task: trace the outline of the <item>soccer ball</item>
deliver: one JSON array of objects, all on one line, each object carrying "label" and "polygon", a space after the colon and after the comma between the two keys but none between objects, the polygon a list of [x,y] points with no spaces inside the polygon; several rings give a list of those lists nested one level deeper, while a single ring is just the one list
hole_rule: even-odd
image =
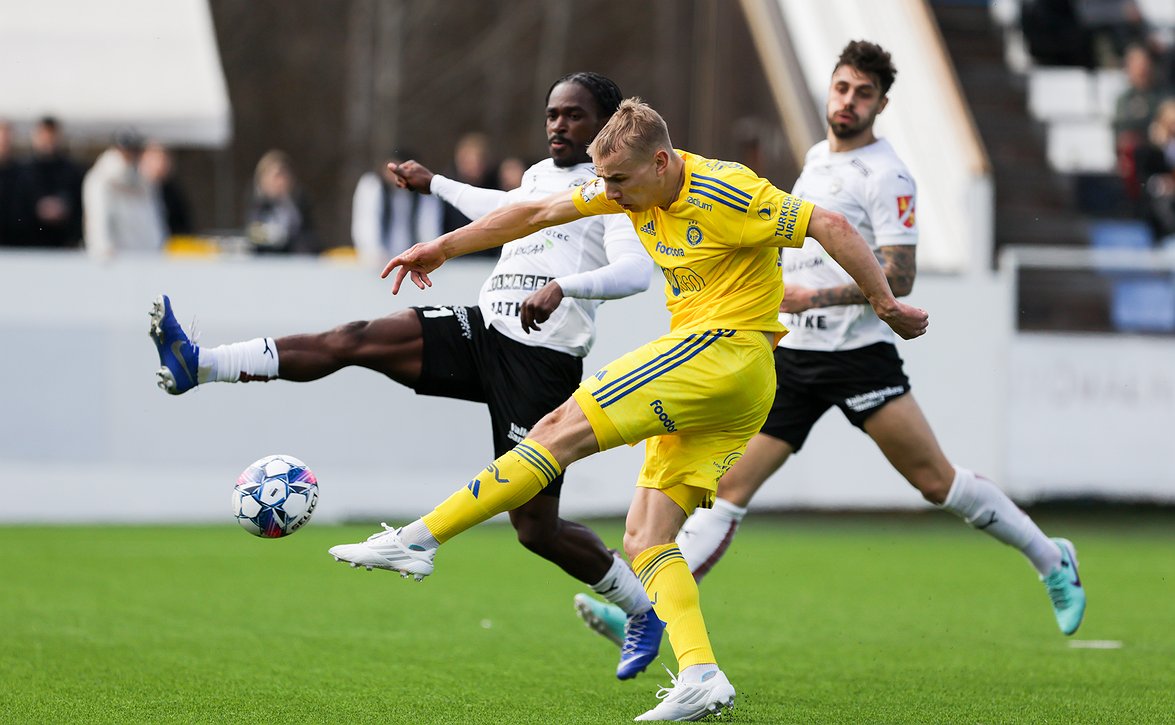
[{"label": "soccer ball", "polygon": [[289,455],[271,455],[254,462],[239,475],[232,497],[233,511],[237,521],[245,530],[259,537],[277,538],[292,534],[309,520],[317,504],[318,492],[317,478],[304,462]]}]

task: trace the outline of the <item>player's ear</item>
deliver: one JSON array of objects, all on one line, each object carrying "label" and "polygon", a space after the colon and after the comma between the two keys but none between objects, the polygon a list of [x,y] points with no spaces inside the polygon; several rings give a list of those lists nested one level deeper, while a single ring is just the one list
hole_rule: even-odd
[{"label": "player's ear", "polygon": [[877,113],[880,114],[887,107],[889,99],[887,95],[883,95],[880,100],[878,109]]},{"label": "player's ear", "polygon": [[653,161],[656,173],[659,176],[663,175],[667,170],[669,166],[669,152],[662,148],[655,152]]}]

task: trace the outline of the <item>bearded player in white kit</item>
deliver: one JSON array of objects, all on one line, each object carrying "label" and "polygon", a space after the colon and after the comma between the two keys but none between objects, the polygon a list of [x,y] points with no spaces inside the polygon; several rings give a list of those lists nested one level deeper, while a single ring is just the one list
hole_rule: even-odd
[{"label": "bearded player in white kit", "polygon": [[[205,383],[283,380],[309,383],[352,365],[371,369],[422,394],[484,402],[490,411],[495,457],[512,449],[542,416],[567,399],[582,380],[582,362],[595,340],[595,312],[602,300],[620,298],[647,289],[653,265],[625,216],[594,216],[538,232],[506,244],[475,306],[416,307],[369,321],[351,322],[321,333],[255,339],[211,348],[193,345],[175,318],[169,298],[161,296],[153,307],[151,331],[160,357],[159,386],[175,396]],[[547,91],[546,128],[549,156],[526,171],[520,188],[508,192],[474,187],[432,173],[414,161],[390,166],[404,188],[437,195],[474,220],[513,201],[544,198],[592,180],[596,174],[586,149],[624,98],[614,82],[596,73],[580,72],[559,78]],[[537,496],[509,514],[521,543],[625,610],[625,625],[618,636],[623,651],[615,674],[621,679],[636,677],[657,656],[663,625],[653,612],[644,588],[624,560],[610,551],[590,528],[558,517],[562,475]]]},{"label": "bearded player in white kit", "polygon": [[[853,281],[810,236],[801,249],[781,250],[785,292],[780,319],[791,330],[776,347],[777,394],[765,425],[750,442],[744,455],[721,479],[714,508],[697,510],[683,526],[676,540],[697,581],[713,568],[727,550],[754,494],[804,443],[814,423],[833,405],[874,440],[888,460],[928,501],[963,518],[969,525],[1021,551],[1040,575],[1050,599],[1058,626],[1066,636],[1076,631],[1083,618],[1086,600],[1072,543],[1062,538],[1051,539],[989,479],[951,463],[943,453],[911,392],[891,330],[876,317]],[[873,135],[874,120],[885,109],[896,72],[889,53],[874,43],[853,40],[843,50],[832,75],[827,108],[828,137],[810,149],[792,194],[844,215],[873,246],[895,296],[909,295],[915,278],[916,194],[914,180],[889,143]],[[614,630],[623,623],[618,612],[588,595],[576,595],[577,612],[594,630]]]}]

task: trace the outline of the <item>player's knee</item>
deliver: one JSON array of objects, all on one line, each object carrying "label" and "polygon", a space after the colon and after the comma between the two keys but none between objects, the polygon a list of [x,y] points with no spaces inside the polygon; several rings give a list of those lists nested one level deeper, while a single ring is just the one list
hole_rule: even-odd
[{"label": "player's knee", "polygon": [[650,536],[646,533],[632,530],[627,530],[624,536],[623,543],[625,553],[630,561],[634,560],[637,556],[649,549],[667,543],[671,543]]}]

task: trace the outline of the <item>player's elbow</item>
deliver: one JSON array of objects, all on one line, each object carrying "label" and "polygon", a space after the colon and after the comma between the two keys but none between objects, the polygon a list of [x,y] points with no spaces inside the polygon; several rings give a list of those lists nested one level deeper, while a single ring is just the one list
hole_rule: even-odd
[{"label": "player's elbow", "polygon": [[856,229],[843,214],[816,206],[813,210],[808,227],[809,234],[827,248],[830,244],[834,245],[841,240],[845,239],[847,235],[856,234]]}]

